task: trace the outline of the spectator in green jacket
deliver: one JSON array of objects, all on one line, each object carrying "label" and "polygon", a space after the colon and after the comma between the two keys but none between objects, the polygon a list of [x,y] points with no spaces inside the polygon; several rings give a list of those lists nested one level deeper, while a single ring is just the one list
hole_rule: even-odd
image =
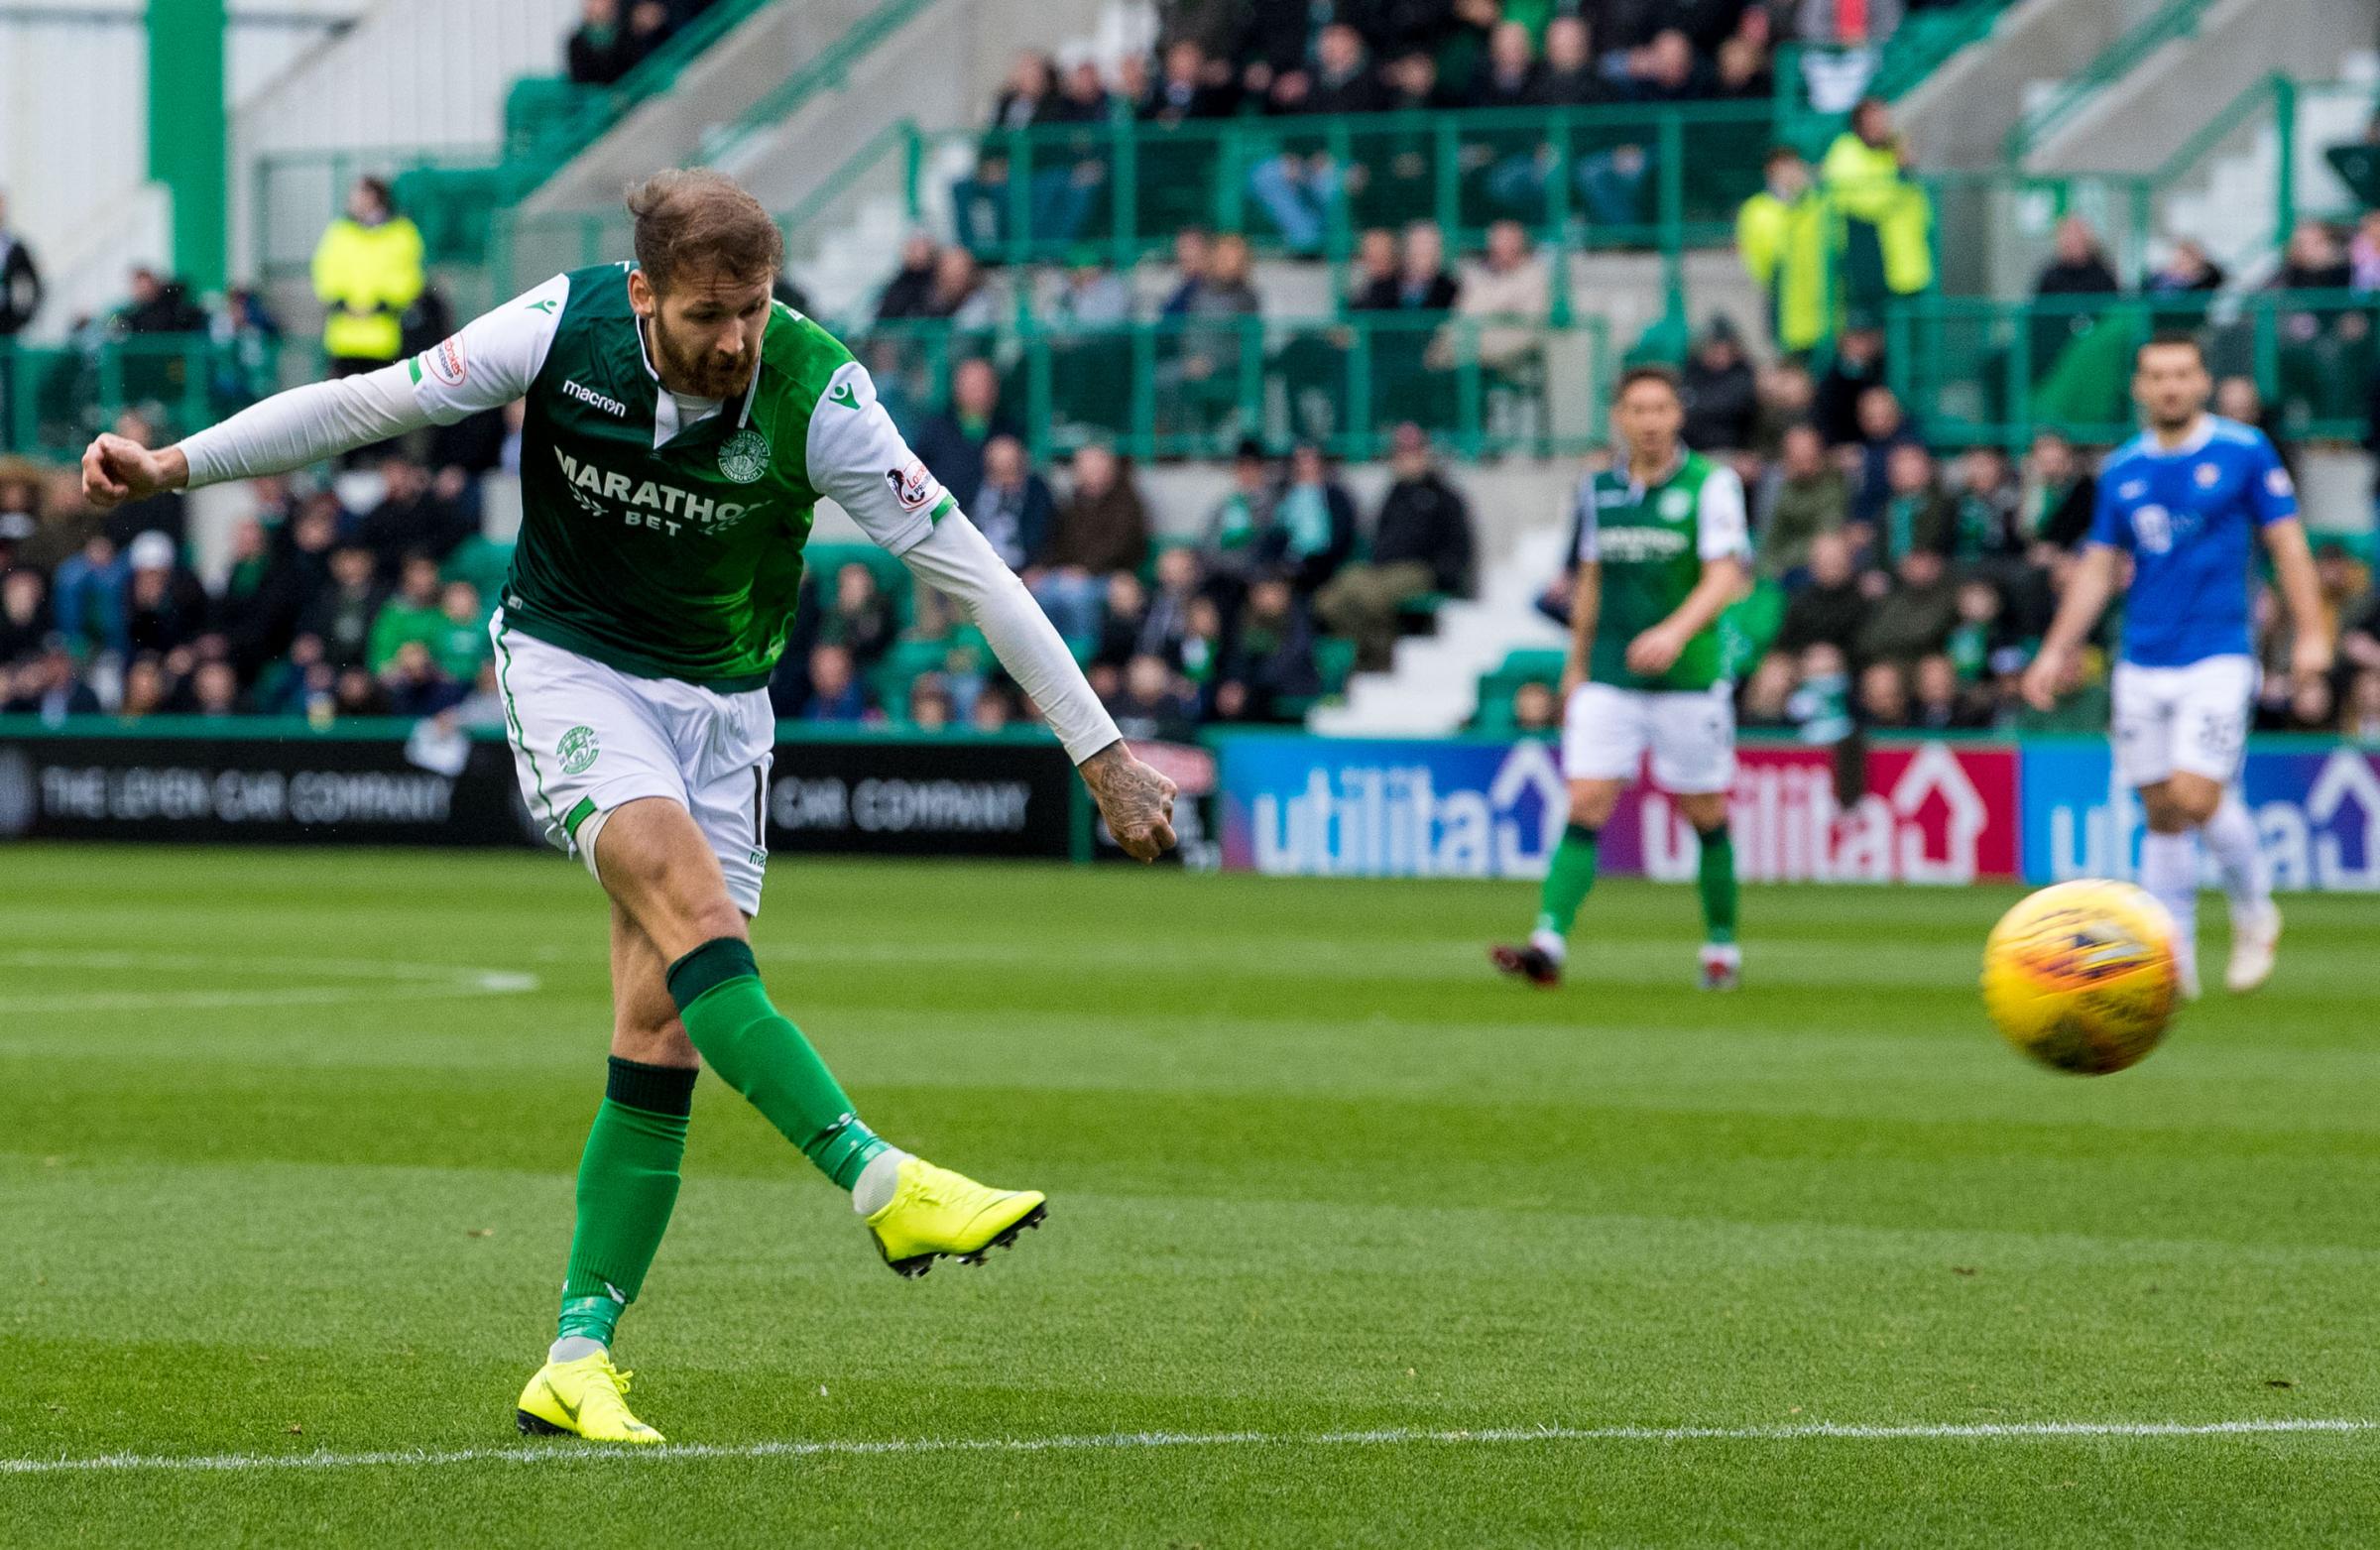
[{"label": "spectator in green jacket", "polygon": [[457,684],[467,686],[475,682],[482,665],[493,656],[487,616],[477,588],[469,581],[455,580],[445,583],[440,596],[441,628],[429,644],[432,660],[443,674]]},{"label": "spectator in green jacket", "polygon": [[1849,488],[1845,474],[1827,457],[1823,439],[1815,426],[1804,422],[1789,428],[1782,439],[1778,463],[1761,485],[1762,505],[1755,569],[1768,579],[1783,579],[1808,565],[1812,541],[1821,534],[1841,532],[1848,518]]},{"label": "spectator in green jacket", "polygon": [[1951,551],[1956,535],[1957,511],[1940,487],[1934,457],[1925,447],[1911,440],[1894,444],[1887,458],[1888,497],[1879,526],[1880,558],[1895,568],[1906,555],[1922,549],[1943,557]]},{"label": "spectator in green jacket", "polygon": [[443,637],[450,625],[440,610],[439,577],[435,560],[422,553],[408,556],[402,566],[400,587],[382,608],[371,629],[366,665],[378,677],[407,643],[418,643],[426,649]]}]

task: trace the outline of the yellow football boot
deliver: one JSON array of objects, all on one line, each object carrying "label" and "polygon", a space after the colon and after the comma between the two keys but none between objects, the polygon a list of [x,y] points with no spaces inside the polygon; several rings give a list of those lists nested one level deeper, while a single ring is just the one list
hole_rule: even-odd
[{"label": "yellow football boot", "polygon": [[923,1276],[938,1257],[957,1256],[963,1263],[982,1264],[991,1249],[1012,1247],[1022,1230],[1038,1227],[1046,1217],[1045,1196],[1037,1191],[1005,1191],[991,1188],[910,1155],[898,1163],[893,1198],[864,1220],[888,1265],[904,1277]]},{"label": "yellow football boot", "polygon": [[517,1426],[523,1434],[536,1436],[574,1435],[590,1441],[651,1445],[662,1444],[664,1437],[636,1418],[624,1404],[632,1373],[615,1369],[607,1352],[601,1350],[569,1362],[549,1362],[530,1380],[517,1405]]}]

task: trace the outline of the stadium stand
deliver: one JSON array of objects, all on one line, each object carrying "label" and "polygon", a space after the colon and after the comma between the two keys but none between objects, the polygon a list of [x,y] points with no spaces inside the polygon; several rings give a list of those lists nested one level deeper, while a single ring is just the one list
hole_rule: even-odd
[{"label": "stadium stand", "polygon": [[[2229,407],[2289,445],[2313,496],[2337,622],[2351,643],[2325,701],[2267,705],[2272,726],[2370,726],[2380,706],[2369,511],[2352,445],[2374,436],[2380,219],[2367,212],[2380,60],[2331,56],[2335,77],[2258,73],[2150,157],[2078,165],[2070,147],[2148,71],[2166,72],[2231,35],[2224,5],[2165,4],[2012,108],[1987,165],[1964,165],[1923,109],[2009,64],[2029,24],[2000,6],[1487,4],[1054,8],[1045,46],[974,61],[979,94],[946,123],[893,99],[867,109],[787,204],[791,296],[844,332],[914,444],[1033,587],[1123,716],[1147,729],[1303,718],[1332,731],[1528,730],[1546,725],[1570,486],[1603,445],[1606,387],[1625,359],[1681,364],[1694,443],[1734,463],[1752,494],[1763,589],[1736,614],[1745,719],[1826,742],[1844,727],[1947,729],[2019,723],[2011,685],[2065,575],[2093,451],[2128,433],[2124,362],[2151,330],[2186,326],[2205,338]],[[94,521],[58,463],[100,425],[169,436],[331,364],[420,348],[481,302],[553,267],[625,252],[617,212],[567,203],[644,131],[730,164],[848,94],[934,6],[887,0],[808,13],[761,1],[586,3],[536,73],[504,92],[499,145],[262,165],[252,287],[203,298],[152,268],[132,277],[128,299],[28,345],[14,332],[40,293],[12,278],[0,342],[1,707],[38,713],[498,716],[476,631],[506,559],[512,426],[495,415],[322,477]],[[1029,712],[976,639],[879,553],[822,524],[800,634],[773,692],[786,717],[890,726],[997,726]],[[314,248],[355,259],[332,206],[385,177],[362,232],[417,232],[419,286],[370,305],[371,349],[318,333],[300,276]],[[762,37],[802,51],[761,79],[749,60]],[[0,224],[9,266],[45,240]]]}]

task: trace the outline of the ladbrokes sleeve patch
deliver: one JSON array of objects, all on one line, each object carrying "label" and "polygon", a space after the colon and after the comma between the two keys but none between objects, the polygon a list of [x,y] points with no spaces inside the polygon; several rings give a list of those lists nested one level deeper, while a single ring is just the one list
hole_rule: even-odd
[{"label": "ladbrokes sleeve patch", "polygon": [[441,383],[451,388],[460,388],[468,379],[468,366],[465,343],[462,335],[457,333],[447,337],[426,353],[429,372]]},{"label": "ladbrokes sleeve patch", "polygon": [[898,506],[905,512],[920,511],[932,504],[938,493],[936,483],[921,461],[911,458],[904,466],[886,470],[886,476]]}]

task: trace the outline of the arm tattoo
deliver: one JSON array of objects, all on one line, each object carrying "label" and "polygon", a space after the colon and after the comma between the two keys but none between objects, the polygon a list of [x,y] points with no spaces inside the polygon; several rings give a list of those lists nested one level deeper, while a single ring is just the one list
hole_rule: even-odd
[{"label": "arm tattoo", "polygon": [[1121,739],[1086,760],[1079,769],[1112,832],[1127,851],[1146,861],[1165,848],[1171,841],[1171,810],[1176,788],[1170,779],[1133,757]]}]

